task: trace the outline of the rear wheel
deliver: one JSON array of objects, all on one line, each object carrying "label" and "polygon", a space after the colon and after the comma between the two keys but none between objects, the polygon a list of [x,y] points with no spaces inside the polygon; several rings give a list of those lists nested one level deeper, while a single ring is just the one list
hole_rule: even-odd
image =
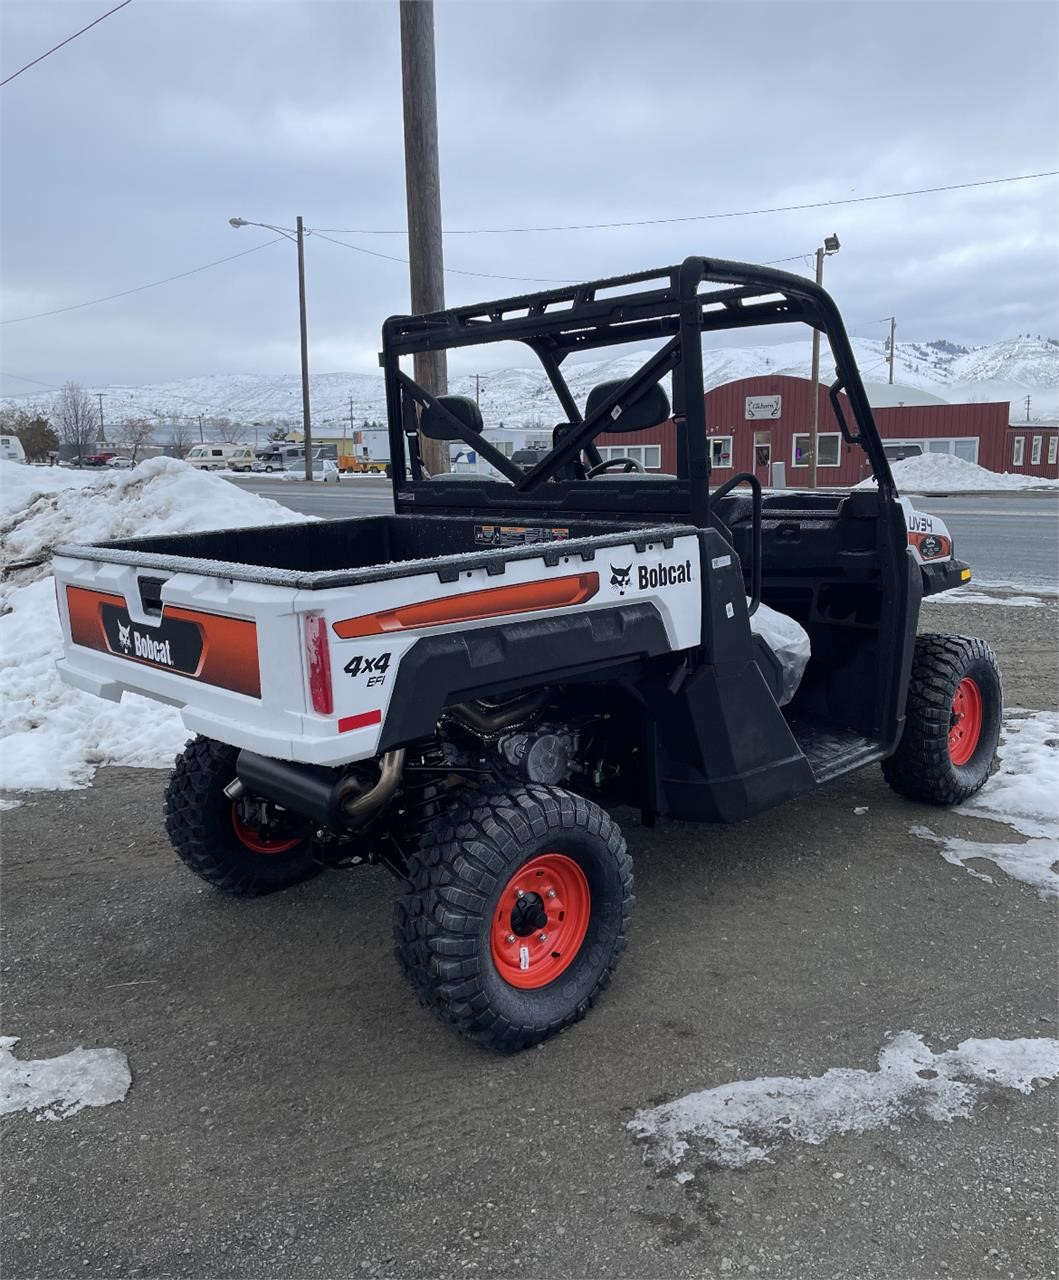
[{"label": "rear wheel", "polygon": [[884,775],[892,788],[908,798],[938,805],[953,805],[967,799],[983,786],[993,766],[1003,713],[1002,679],[994,652],[983,640],[960,636],[925,634],[917,637],[907,701],[905,726],[897,751],[882,764]]},{"label": "rear wheel", "polygon": [[507,792],[472,793],[453,811],[435,819],[413,857],[395,912],[395,950],[402,970],[423,1003],[474,1040],[505,1051],[516,1051],[538,1043],[582,1018],[607,984],[624,948],[633,905],[631,861],[619,829],[598,806],[560,789],[533,785]]},{"label": "rear wheel", "polygon": [[312,876],[319,869],[311,854],[311,832],[307,822],[259,798],[247,795],[233,802],[223,791],[234,778],[237,749],[204,737],[196,737],[178,757],[165,795],[166,830],[179,857],[193,872],[217,888],[233,896],[250,897],[286,888]]}]

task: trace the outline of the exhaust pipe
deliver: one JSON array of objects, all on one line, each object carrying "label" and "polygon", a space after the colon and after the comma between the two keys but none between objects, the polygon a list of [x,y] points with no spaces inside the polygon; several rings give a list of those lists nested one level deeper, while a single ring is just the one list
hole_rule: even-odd
[{"label": "exhaust pipe", "polygon": [[444,715],[461,723],[466,727],[479,734],[490,735],[498,733],[517,724],[533,715],[543,704],[547,696],[547,689],[540,689],[500,704],[490,704],[481,701],[453,704],[445,709]]},{"label": "exhaust pipe", "polygon": [[[379,780],[365,791],[362,783],[354,776],[335,778],[334,770],[282,761],[242,749],[236,760],[237,781],[244,791],[260,796],[334,831],[357,823],[381,807],[393,794],[401,780],[405,759],[405,750],[386,752],[381,759]],[[226,794],[236,786],[233,782],[226,790]]]}]

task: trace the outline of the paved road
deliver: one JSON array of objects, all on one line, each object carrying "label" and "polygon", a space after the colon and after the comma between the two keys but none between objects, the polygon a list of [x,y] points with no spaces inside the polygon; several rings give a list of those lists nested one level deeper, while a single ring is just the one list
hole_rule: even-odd
[{"label": "paved road", "polygon": [[[1059,593],[1059,493],[1015,495],[975,495],[913,498],[916,507],[944,518],[955,539],[958,554],[973,566],[976,581],[985,584],[1007,584]],[[275,499],[294,510],[327,518],[385,513],[392,510],[390,483],[383,480],[355,480],[332,486],[244,477],[234,482],[242,487]]]},{"label": "paved road", "polygon": [[[124,1102],[51,1123],[16,1115],[4,1123],[3,1273],[15,1280],[308,1277],[758,1277],[762,1280],[906,1280],[1049,1276],[1055,1269],[1056,1088],[987,1091],[970,1117],[947,1124],[904,1116],[887,1128],[836,1137],[820,1146],[781,1142],[768,1162],[727,1170],[696,1160],[685,1185],[646,1166],[624,1125],[635,1109],[740,1078],[819,1074],[835,1066],[874,1069],[881,1045],[902,1028],[924,1035],[935,1052],[967,1038],[1056,1035],[1054,908],[986,862],[992,883],[945,862],[935,847],[909,834],[914,823],[969,840],[1012,840],[1006,827],[897,800],[872,767],[739,827],[640,827],[633,812],[618,811],[636,862],[638,906],[628,952],[609,991],[584,1023],[538,1050],[507,1059],[475,1049],[421,1010],[398,976],[388,943],[393,884],[379,868],[325,875],[284,894],[245,903],[219,897],[181,868],[167,845],[160,814],[164,772],[107,769],[85,791],[34,795],[4,816],[4,1028],[26,1058],[56,1055],[77,1046],[114,1046],[129,1055],[135,1083]],[[983,634],[1000,651],[1012,704],[1055,708],[1054,610],[928,605],[926,625]]]}]

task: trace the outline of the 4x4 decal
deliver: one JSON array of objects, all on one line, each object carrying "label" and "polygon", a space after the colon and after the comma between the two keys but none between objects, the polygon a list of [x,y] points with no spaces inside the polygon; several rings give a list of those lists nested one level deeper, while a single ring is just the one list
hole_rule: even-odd
[{"label": "4x4 decal", "polygon": [[358,655],[350,659],[342,669],[353,679],[365,673],[369,676],[366,684],[370,687],[384,683],[385,674],[389,667],[391,659],[391,652],[387,652],[374,657],[367,657]]}]

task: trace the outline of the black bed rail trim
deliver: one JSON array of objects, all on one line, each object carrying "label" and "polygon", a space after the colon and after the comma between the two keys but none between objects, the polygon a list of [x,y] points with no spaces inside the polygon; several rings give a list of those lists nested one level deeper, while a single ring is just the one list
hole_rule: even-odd
[{"label": "black bed rail trim", "polygon": [[[629,529],[548,543],[538,543],[415,560],[404,560],[356,569],[307,572],[187,556],[153,553],[133,547],[64,543],[54,548],[53,555],[101,563],[116,563],[173,574],[185,573],[301,590],[321,590],[434,573],[440,582],[452,583],[464,572],[483,569],[492,576],[498,576],[508,562],[541,559],[550,567],[575,556],[586,562],[593,560],[598,550],[631,543],[640,554],[656,543],[670,549],[676,537],[697,535],[697,529],[686,524]],[[514,520],[510,523],[529,524],[526,520]]]}]

